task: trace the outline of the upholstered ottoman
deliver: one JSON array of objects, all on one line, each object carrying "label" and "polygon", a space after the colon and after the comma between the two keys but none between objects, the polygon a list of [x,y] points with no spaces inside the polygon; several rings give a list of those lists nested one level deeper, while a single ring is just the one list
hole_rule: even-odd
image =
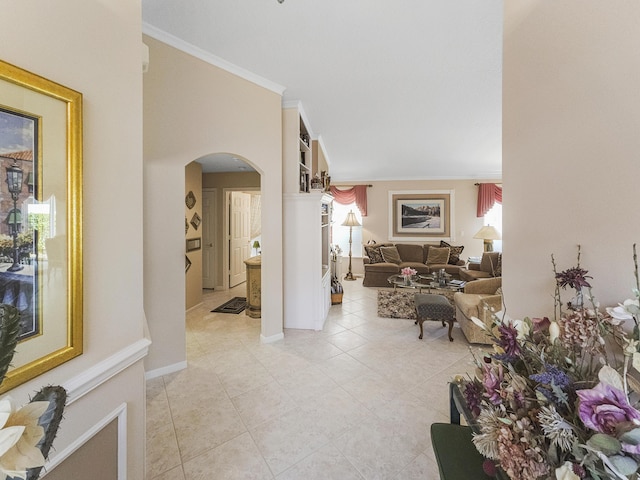
[{"label": "upholstered ottoman", "polygon": [[455,309],[444,295],[424,294],[419,293],[415,295],[414,299],[417,319],[415,323],[419,324],[420,330],[419,340],[423,338],[423,323],[426,319],[440,321],[444,327],[446,321],[449,324],[448,335],[449,340],[453,342],[452,333],[453,323],[455,319]]}]

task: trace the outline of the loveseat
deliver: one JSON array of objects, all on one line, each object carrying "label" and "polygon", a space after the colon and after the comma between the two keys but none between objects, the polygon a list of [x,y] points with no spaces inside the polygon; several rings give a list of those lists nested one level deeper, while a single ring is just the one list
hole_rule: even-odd
[{"label": "loveseat", "polygon": [[460,269],[459,275],[461,280],[468,282],[484,278],[488,278],[501,277],[502,265],[502,254],[499,252],[484,252],[479,263],[469,263],[468,267]]},{"label": "loveseat", "polygon": [[399,274],[402,268],[409,267],[415,269],[418,275],[432,273],[443,269],[455,279],[459,279],[459,272],[465,263],[459,257],[464,247],[460,246],[452,246],[445,242],[441,242],[437,244],[426,244],[422,245],[398,243],[381,243],[365,245],[365,254],[363,258],[364,270],[363,286],[372,287],[386,287],[390,285],[387,280],[390,275]]},{"label": "loveseat", "polygon": [[466,338],[470,343],[491,344],[491,339],[482,328],[473,323],[470,317],[476,317],[489,328],[491,327],[493,320],[492,312],[496,312],[502,309],[501,277],[495,277],[491,278],[486,278],[466,283],[463,292],[456,292],[453,297],[456,313],[456,320],[459,324]]}]

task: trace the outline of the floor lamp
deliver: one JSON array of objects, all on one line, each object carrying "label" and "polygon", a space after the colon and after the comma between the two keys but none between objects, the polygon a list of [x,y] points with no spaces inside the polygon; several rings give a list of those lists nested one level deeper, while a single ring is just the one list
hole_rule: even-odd
[{"label": "floor lamp", "polygon": [[347,226],[350,228],[349,245],[349,268],[347,273],[344,278],[346,280],[356,280],[352,272],[352,228],[355,226],[361,226],[352,210],[350,211],[347,216],[345,221],[342,224],[342,226]]}]

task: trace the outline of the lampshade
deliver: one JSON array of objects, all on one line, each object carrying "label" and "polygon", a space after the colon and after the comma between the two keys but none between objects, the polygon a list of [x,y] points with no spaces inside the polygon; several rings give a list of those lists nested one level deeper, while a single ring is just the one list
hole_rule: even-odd
[{"label": "lampshade", "polygon": [[501,235],[496,229],[496,228],[490,225],[482,227],[473,237],[474,239],[493,240],[501,240]]},{"label": "lampshade", "polygon": [[361,225],[358,221],[353,211],[350,211],[347,216],[345,220],[342,224],[342,226],[348,226],[352,227],[355,226],[359,226]]},{"label": "lampshade", "polygon": [[259,248],[260,248],[260,244],[258,240],[255,240],[253,243],[252,247],[256,249]]}]

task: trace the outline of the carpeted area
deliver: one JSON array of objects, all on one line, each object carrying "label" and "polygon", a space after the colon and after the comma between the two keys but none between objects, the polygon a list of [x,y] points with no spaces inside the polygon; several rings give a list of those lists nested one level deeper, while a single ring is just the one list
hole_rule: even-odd
[{"label": "carpeted area", "polygon": [[[379,317],[390,318],[416,319],[414,297],[416,293],[421,293],[416,289],[398,289],[394,290],[378,290],[377,304],[378,310],[377,312]],[[452,304],[453,300],[453,291],[436,289],[431,293],[443,294]],[[428,293],[426,289],[422,293]]]},{"label": "carpeted area", "polygon": [[246,306],[247,306],[246,297],[235,297],[230,300],[219,306],[210,312],[223,313],[234,314],[238,314],[245,310]]}]

